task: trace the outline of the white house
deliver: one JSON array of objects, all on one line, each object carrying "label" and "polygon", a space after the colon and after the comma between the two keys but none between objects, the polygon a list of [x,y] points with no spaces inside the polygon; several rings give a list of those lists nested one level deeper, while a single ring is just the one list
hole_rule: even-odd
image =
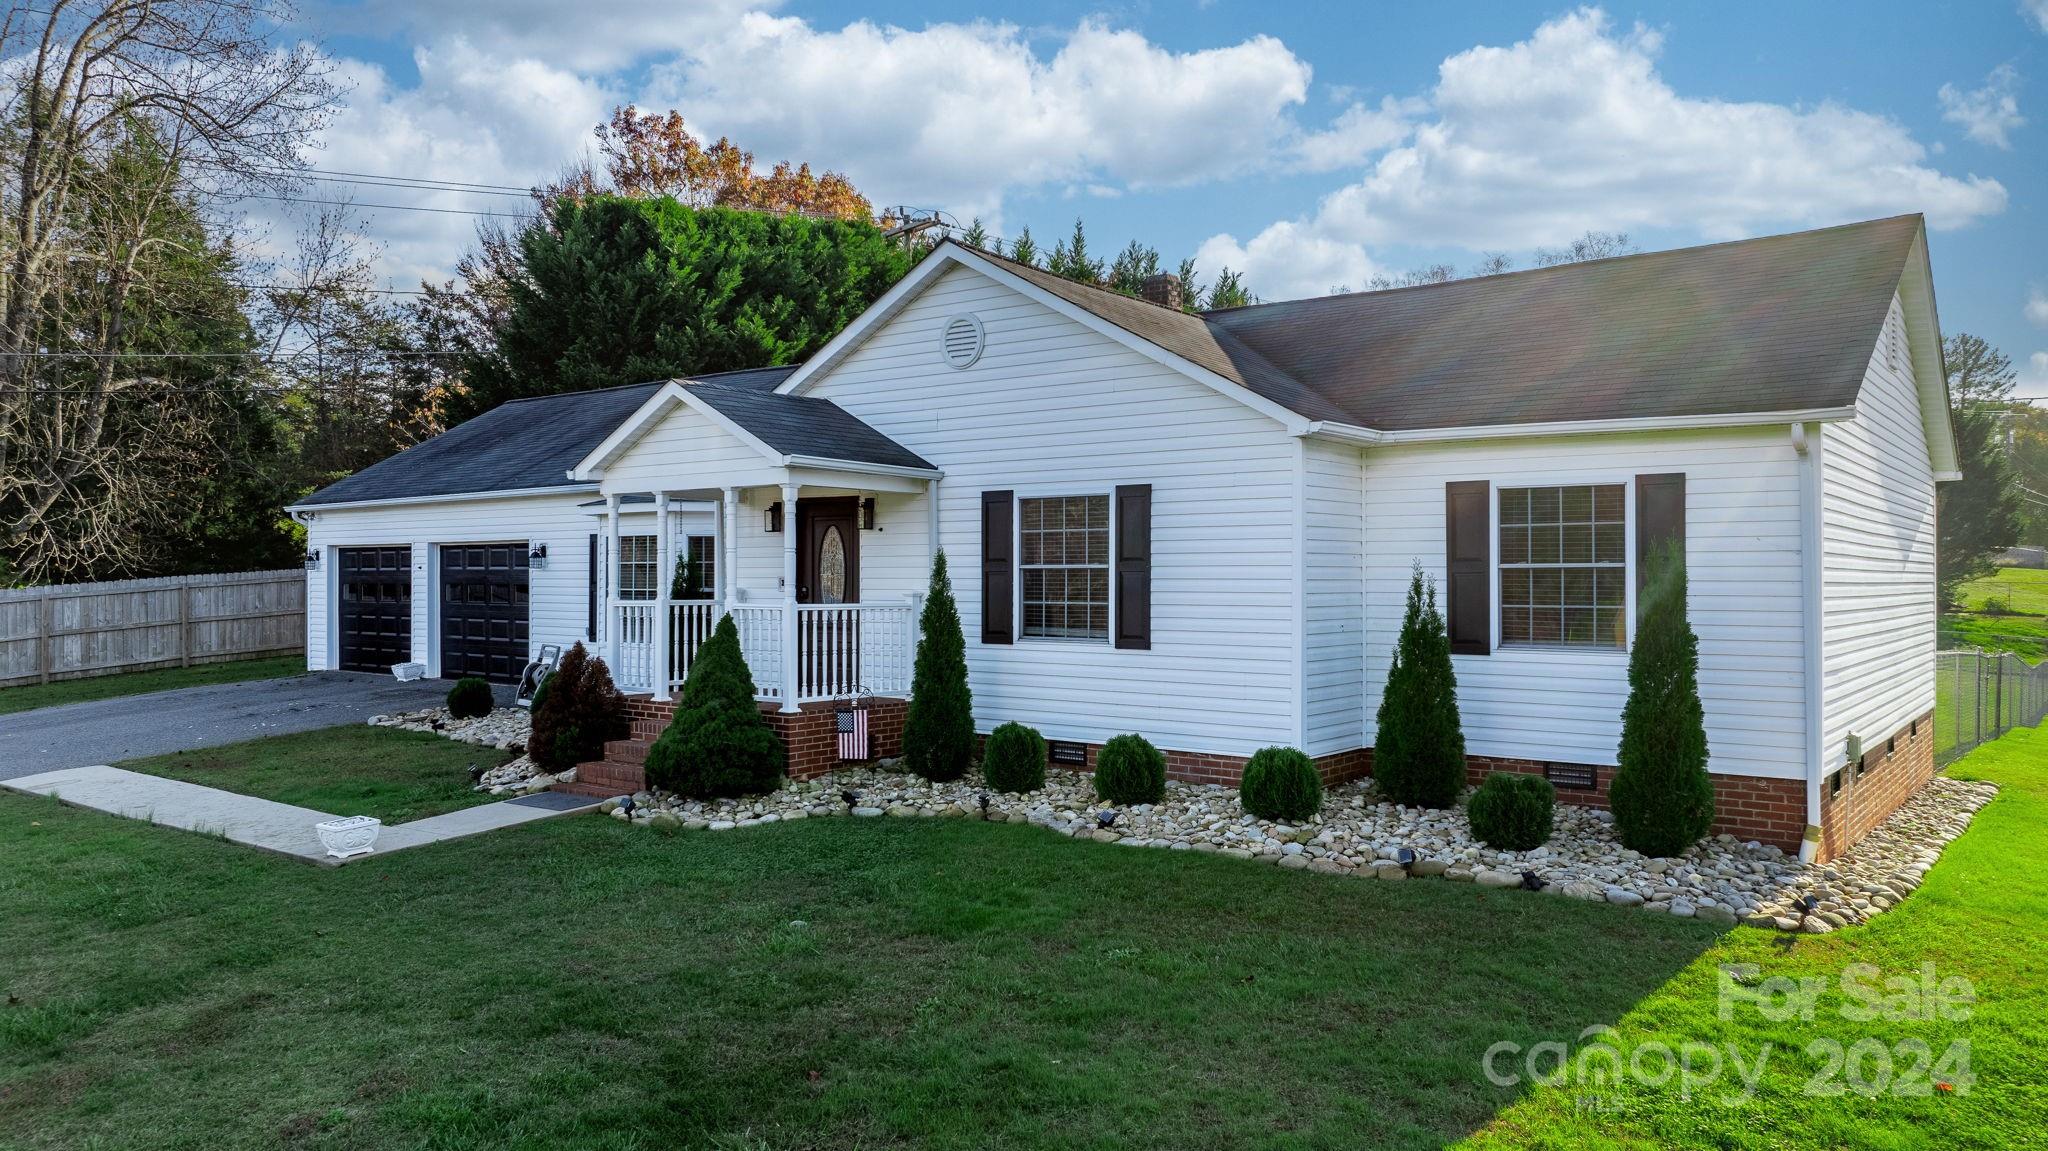
[{"label": "white house", "polygon": [[[881,741],[909,681],[917,608],[935,551],[944,548],[964,620],[977,726],[1023,720],[1055,742],[1055,760],[1083,761],[1110,735],[1141,731],[1182,778],[1228,782],[1260,746],[1300,746],[1333,777],[1369,770],[1376,709],[1412,566],[1436,581],[1447,607],[1471,770],[1546,771],[1568,799],[1602,803],[1616,753],[1641,556],[1659,540],[1683,545],[1722,827],[1793,848],[1808,824],[1825,828],[1828,852],[1851,843],[1932,773],[1935,487],[1956,469],[1923,221],[1912,215],[1823,230],[1409,288],[1188,314],[1168,276],[1128,298],[947,241],[806,364],[512,402],[315,494],[294,509],[309,528],[309,664],[374,671],[415,659],[433,675],[511,678],[539,644],[586,641],[645,702],[644,745],[717,613],[733,613],[763,702],[789,733],[810,704],[871,693]],[[793,746],[796,771],[830,765]]]}]

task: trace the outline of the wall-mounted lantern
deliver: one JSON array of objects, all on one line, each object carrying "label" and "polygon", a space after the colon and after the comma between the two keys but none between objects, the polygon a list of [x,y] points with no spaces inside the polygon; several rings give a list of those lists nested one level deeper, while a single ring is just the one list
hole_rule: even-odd
[{"label": "wall-mounted lantern", "polygon": [[529,553],[529,567],[543,569],[547,567],[548,551],[547,544],[543,542],[532,543]]},{"label": "wall-mounted lantern", "polygon": [[872,497],[867,497],[860,500],[860,526],[862,530],[876,530],[876,499]]},{"label": "wall-mounted lantern", "polygon": [[778,502],[770,505],[765,509],[764,526],[764,532],[771,534],[780,533],[783,529],[783,504]]},{"label": "wall-mounted lantern", "polygon": [[318,570],[320,563],[320,552],[315,549],[309,548],[304,555],[304,565],[307,570]]}]

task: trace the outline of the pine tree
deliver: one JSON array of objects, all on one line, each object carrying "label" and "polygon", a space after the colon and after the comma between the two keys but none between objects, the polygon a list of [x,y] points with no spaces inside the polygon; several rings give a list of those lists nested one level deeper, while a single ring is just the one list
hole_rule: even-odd
[{"label": "pine tree", "polygon": [[972,764],[975,742],[963,631],[949,578],[943,549],[934,559],[928,595],[921,617],[921,635],[916,652],[911,695],[904,726],[904,760],[910,770],[930,780],[945,781],[961,778]]},{"label": "pine tree", "polygon": [[1649,856],[1677,856],[1706,834],[1716,813],[1698,683],[1698,644],[1687,617],[1685,564],[1675,546],[1667,545],[1653,560],[1644,591],[1642,615],[1629,660],[1630,693],[1624,709],[1617,768],[1609,792],[1618,835],[1625,846]]},{"label": "pine tree", "polygon": [[1037,266],[1039,261],[1039,250],[1031,235],[1029,226],[1022,228],[1011,249],[1010,258],[1015,262],[1031,266]]},{"label": "pine tree", "polygon": [[1438,610],[1433,582],[1426,580],[1418,563],[1413,572],[1402,626],[1378,713],[1373,762],[1373,777],[1383,793],[1398,804],[1445,808],[1455,804],[1465,779],[1465,751],[1456,697],[1456,684],[1444,619]]},{"label": "pine tree", "polygon": [[644,769],[649,784],[696,798],[728,797],[772,791],[786,766],[786,749],[758,710],[753,676],[745,661],[733,617],[725,614],[694,657],[672,721],[648,751]]}]

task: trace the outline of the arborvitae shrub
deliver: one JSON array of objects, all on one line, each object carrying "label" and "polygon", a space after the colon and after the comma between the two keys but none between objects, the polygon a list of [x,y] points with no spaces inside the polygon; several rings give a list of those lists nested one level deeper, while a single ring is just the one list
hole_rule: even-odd
[{"label": "arborvitae shrub", "polygon": [[1437,607],[1434,584],[1426,580],[1418,563],[1413,572],[1403,622],[1379,708],[1372,772],[1377,787],[1394,803],[1443,809],[1453,805],[1463,787],[1466,769],[1464,744],[1456,698],[1456,684],[1444,620]]},{"label": "arborvitae shrub", "polygon": [[532,708],[532,729],[527,750],[534,762],[549,772],[560,772],[579,763],[600,758],[605,741],[623,737],[626,730],[623,696],[618,692],[603,661],[591,656],[579,641],[563,658],[556,671],[548,677]]},{"label": "arborvitae shrub", "polygon": [[995,728],[986,741],[983,752],[983,772],[989,787],[1000,792],[1021,793],[1037,790],[1044,785],[1047,757],[1047,743],[1036,729],[1010,721]]},{"label": "arborvitae shrub", "polygon": [[1262,819],[1289,822],[1305,820],[1319,811],[1323,798],[1320,778],[1310,758],[1296,748],[1268,747],[1255,752],[1245,766],[1240,783],[1240,802],[1246,811]]},{"label": "arborvitae shrub", "polygon": [[734,621],[722,615],[711,636],[701,645],[686,677],[673,719],[649,750],[644,768],[648,784],[695,798],[730,797],[772,791],[786,768],[786,750],[756,706],[754,679],[745,661]]},{"label": "arborvitae shrub", "polygon": [[452,717],[458,719],[468,719],[486,716],[493,710],[494,702],[491,685],[482,678],[472,676],[459,679],[449,691],[446,698],[446,706]]},{"label": "arborvitae shrub", "polygon": [[1138,734],[1125,734],[1111,738],[1098,752],[1094,778],[1095,792],[1104,801],[1122,806],[1159,803],[1164,797],[1165,757],[1148,741]]},{"label": "arborvitae shrub", "polygon": [[1641,618],[1629,660],[1630,693],[1624,711],[1616,771],[1610,789],[1610,804],[1621,843],[1645,855],[1661,857],[1681,854],[1709,831],[1715,812],[1702,705],[1698,687],[1698,643],[1687,616],[1684,559],[1675,546],[1668,545],[1655,556],[1643,593]]},{"label": "arborvitae shrub", "polygon": [[959,779],[970,768],[976,745],[967,675],[964,635],[949,578],[943,549],[934,558],[927,598],[921,614],[921,634],[915,657],[911,695],[906,714],[903,738],[903,761],[910,771],[935,782]]},{"label": "arborvitae shrub", "polygon": [[1496,850],[1528,851],[1546,842],[1552,833],[1556,790],[1549,781],[1538,775],[1523,773],[1496,772],[1489,775],[1472,797],[1468,806],[1468,815],[1475,837]]}]

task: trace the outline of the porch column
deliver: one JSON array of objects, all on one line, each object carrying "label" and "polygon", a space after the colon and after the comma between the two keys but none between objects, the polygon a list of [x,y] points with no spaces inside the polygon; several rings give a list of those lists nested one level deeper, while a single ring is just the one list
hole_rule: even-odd
[{"label": "porch column", "polygon": [[717,569],[715,580],[724,612],[730,614],[737,601],[735,593],[737,589],[739,532],[738,527],[738,489],[726,486],[722,493],[723,518],[720,525],[719,538],[722,561]]},{"label": "porch column", "polygon": [[620,558],[620,496],[615,493],[607,497],[607,526],[608,552],[607,556],[603,622],[609,650],[608,665],[615,677],[619,674],[621,652],[620,629],[616,608],[619,592]]},{"label": "porch column", "polygon": [[798,484],[785,482],[781,487],[782,499],[784,611],[782,634],[782,713],[798,712],[799,632],[797,606],[797,578]]},{"label": "porch column", "polygon": [[655,495],[657,555],[657,585],[654,603],[652,671],[652,699],[663,703],[670,699],[670,663],[671,651],[669,595],[673,578],[674,552],[670,529],[670,498],[668,492],[660,492]]},{"label": "porch column", "polygon": [[937,554],[940,549],[940,478],[932,478],[927,481],[928,525],[928,552],[927,577],[929,577],[930,568],[936,564]]}]

